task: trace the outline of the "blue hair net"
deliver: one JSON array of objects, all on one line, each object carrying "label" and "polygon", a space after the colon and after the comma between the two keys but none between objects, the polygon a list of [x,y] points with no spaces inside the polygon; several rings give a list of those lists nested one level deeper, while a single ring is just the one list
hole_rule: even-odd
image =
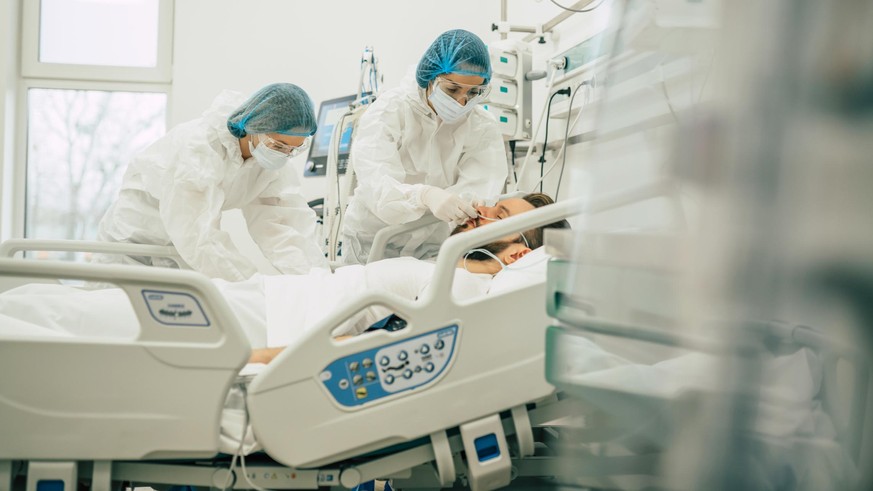
[{"label": "blue hair net", "polygon": [[288,83],[277,83],[265,86],[252,95],[239,107],[230,114],[227,121],[228,130],[238,138],[254,133],[276,133],[295,136],[312,136],[316,131],[317,125],[312,102],[307,93],[298,86]]},{"label": "blue hair net", "polygon": [[489,52],[487,47],[479,37],[469,31],[457,29],[444,32],[429,47],[419,62],[416,71],[416,81],[420,87],[424,88],[439,75],[453,73],[483,77],[486,84],[491,80],[491,69]]}]

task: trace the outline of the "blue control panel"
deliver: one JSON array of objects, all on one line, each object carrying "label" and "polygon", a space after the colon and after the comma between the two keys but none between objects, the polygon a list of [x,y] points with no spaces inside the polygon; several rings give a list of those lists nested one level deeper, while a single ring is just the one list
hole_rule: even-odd
[{"label": "blue control panel", "polygon": [[150,313],[155,320],[162,324],[175,326],[198,327],[208,327],[211,323],[196,298],[188,293],[165,291],[149,290],[143,289],[141,292]]},{"label": "blue control panel", "polygon": [[340,405],[348,407],[356,407],[401,392],[411,390],[428,383],[437,378],[447,367],[454,353],[458,332],[458,325],[453,325],[411,338],[337,359],[328,365],[320,374],[321,381],[327,390]]}]

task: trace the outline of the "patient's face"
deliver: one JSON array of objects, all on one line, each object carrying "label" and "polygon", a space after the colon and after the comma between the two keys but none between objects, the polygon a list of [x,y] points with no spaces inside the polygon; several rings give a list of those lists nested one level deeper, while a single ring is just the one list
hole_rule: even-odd
[{"label": "patient's face", "polygon": [[475,207],[481,217],[471,219],[455,228],[452,232],[452,235],[470,230],[482,226],[522,213],[536,209],[533,205],[521,198],[509,198],[497,202],[493,207],[483,206]]}]

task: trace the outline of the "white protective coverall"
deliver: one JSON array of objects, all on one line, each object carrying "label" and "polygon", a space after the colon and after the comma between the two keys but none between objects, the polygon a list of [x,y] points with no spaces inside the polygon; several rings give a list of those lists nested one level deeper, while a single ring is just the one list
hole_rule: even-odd
[{"label": "white protective coverall", "polygon": [[[184,261],[194,269],[210,277],[236,281],[251,277],[257,270],[256,266],[239,252],[228,233],[220,229],[221,211],[239,208],[244,215],[250,235],[268,260],[282,273],[291,274],[307,273],[312,267],[327,267],[327,262],[316,240],[316,216],[299,191],[299,178],[291,164],[275,171],[263,169],[254,159],[243,160],[238,139],[229,132],[226,125],[227,116],[247,99],[238,92],[223,91],[200,118],[181,124],[133,158],[124,176],[119,197],[106,213],[99,226],[98,239],[104,241],[175,246]],[[101,254],[95,256],[94,262],[175,266],[171,260],[158,258],[154,259]]]},{"label": "white protective coverall", "polygon": [[[419,194],[425,185],[435,186],[472,200],[489,198],[500,194],[504,187],[508,170],[504,141],[493,116],[478,106],[457,124],[445,124],[425,102],[425,90],[419,88],[413,76],[408,76],[400,87],[389,91],[379,97],[360,119],[351,152],[351,162],[358,182],[343,219],[342,257],[345,263],[366,263],[375,234],[386,226],[411,222],[421,217],[430,210],[421,202]],[[452,227],[447,223],[439,223],[393,238],[384,257],[410,256],[422,259],[436,255],[440,245],[449,235]]]}]

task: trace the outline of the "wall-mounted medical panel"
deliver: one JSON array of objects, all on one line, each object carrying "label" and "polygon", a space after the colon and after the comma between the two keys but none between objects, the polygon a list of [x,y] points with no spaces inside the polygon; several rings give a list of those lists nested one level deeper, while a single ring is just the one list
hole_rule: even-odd
[{"label": "wall-mounted medical panel", "polygon": [[494,74],[507,77],[515,77],[518,70],[519,62],[519,58],[517,54],[503,49],[498,48],[496,49],[492,49],[491,54],[492,70]]},{"label": "wall-mounted medical panel", "polygon": [[495,78],[492,84],[492,90],[489,96],[491,103],[513,107],[517,105],[519,100],[519,95],[518,84],[513,80],[499,78]]},{"label": "wall-mounted medical panel", "polygon": [[[530,72],[532,63],[532,56],[529,45],[516,40],[505,40],[489,44],[493,75],[491,82],[491,91],[484,107],[493,114],[500,124],[501,131],[505,140],[528,140],[531,136],[531,83],[525,79],[525,75]],[[494,109],[497,105],[501,109]]]},{"label": "wall-mounted medical panel", "polygon": [[515,132],[518,125],[518,115],[515,110],[492,105],[490,103],[482,106],[495,117],[501,130],[504,135],[510,134]]}]

